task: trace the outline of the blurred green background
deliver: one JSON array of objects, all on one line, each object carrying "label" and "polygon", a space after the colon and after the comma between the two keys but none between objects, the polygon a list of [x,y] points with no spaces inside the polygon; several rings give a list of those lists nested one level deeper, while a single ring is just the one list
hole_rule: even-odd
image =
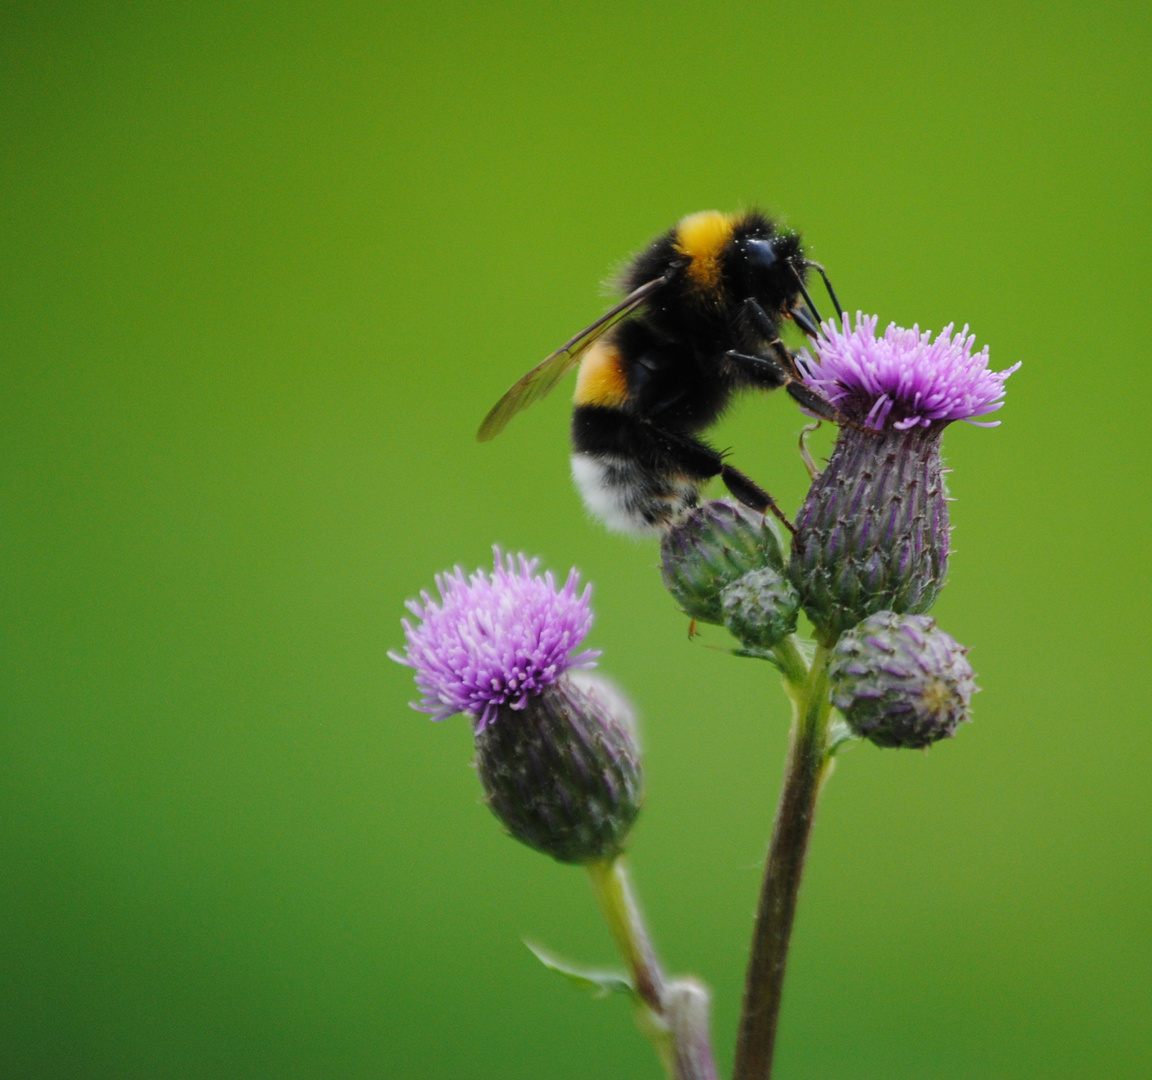
[{"label": "blurred green background", "polygon": [[[384,658],[400,641],[401,604],[450,564],[485,565],[495,540],[593,580],[603,669],[626,686],[644,717],[649,792],[632,859],[658,943],[672,970],[696,972],[714,987],[716,1046],[730,1064],[747,941],[786,739],[785,701],[769,669],[691,643],[655,571],[656,546],[610,536],[586,518],[567,476],[567,391],[526,413],[494,444],[474,443],[475,424],[510,381],[603,309],[599,283],[619,261],[688,211],[762,204],[802,230],[848,304],[906,324],[970,323],[998,369],[1021,359],[998,430],[950,430],[956,557],[937,618],[971,653],[983,686],[974,723],[928,755],[856,748],[842,758],[821,810],[799,916],[780,1036],[780,1078],[1146,1078],[1152,1071],[1152,796],[1148,696],[1150,93],[1151,16],[1147,4],[337,5],[38,3],[2,6],[0,227],[0,1074],[16,1078],[658,1078],[657,1065],[620,1000],[588,1001],[536,964],[520,937],[592,963],[613,959],[583,877],[507,840],[481,804],[464,721],[434,725],[409,709],[411,673]],[[803,418],[783,397],[744,399],[714,437],[791,509],[806,488],[794,441]]]}]

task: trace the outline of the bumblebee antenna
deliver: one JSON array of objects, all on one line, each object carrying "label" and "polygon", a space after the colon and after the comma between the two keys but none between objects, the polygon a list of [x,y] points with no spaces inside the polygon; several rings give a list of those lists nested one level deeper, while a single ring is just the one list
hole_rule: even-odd
[{"label": "bumblebee antenna", "polygon": [[806,265],[817,270],[821,276],[825,285],[830,298],[841,322],[843,321],[844,313],[835,292],[823,266],[816,262],[811,260],[806,260]]},{"label": "bumblebee antenna", "polygon": [[[799,290],[805,301],[808,308],[815,317],[817,323],[822,323],[823,321],[816,306],[812,300],[805,286],[803,278],[790,259],[787,264],[798,284]],[[807,266],[807,260],[805,262]]]}]

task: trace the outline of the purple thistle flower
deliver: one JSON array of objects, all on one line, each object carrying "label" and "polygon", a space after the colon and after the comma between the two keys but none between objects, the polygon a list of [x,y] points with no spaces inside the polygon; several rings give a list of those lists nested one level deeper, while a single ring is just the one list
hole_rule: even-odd
[{"label": "purple thistle flower", "polygon": [[401,620],[407,641],[406,655],[388,652],[390,658],[415,670],[415,681],[424,698],[411,706],[439,721],[462,711],[473,715],[476,732],[483,731],[503,704],[517,710],[555,683],[566,670],[594,667],[599,650],[575,652],[591,627],[590,584],[578,595],[579,573],[572,568],[562,589],[557,590],[552,574],[534,575],[538,560],[506,555],[494,546],[494,569],[491,575],[479,569],[468,578],[459,566],[452,574],[436,575],[440,603],[423,591],[419,600],[407,601],[408,608],[421,622],[415,626],[407,619]]},{"label": "purple thistle flower", "polygon": [[878,610],[915,615],[931,609],[947,574],[950,529],[940,447],[943,432],[950,422],[989,414],[1002,407],[1006,380],[1020,365],[996,373],[988,368],[988,347],[973,355],[968,327],[954,336],[951,324],[938,335],[890,325],[881,339],[876,337],[877,317],[858,314],[854,330],[845,315],[841,327],[825,322],[823,340],[811,340],[820,360],[803,351],[799,358],[807,384],[830,399],[852,424],[842,425],[828,466],[815,480],[797,517],[788,573],[824,645]]},{"label": "purple thistle flower", "polygon": [[875,336],[878,317],[858,314],[855,330],[845,314],[842,329],[831,321],[822,324],[826,337],[813,343],[820,355],[817,361],[805,349],[798,356],[808,385],[820,392],[850,418],[878,430],[890,424],[896,430],[966,419],[981,426],[996,426],[998,421],[981,423],[971,420],[1002,408],[1006,379],[1020,367],[1019,363],[999,373],[988,369],[989,349],[973,354],[974,335],[969,335],[967,326],[953,337],[954,324],[950,324],[931,341],[931,331],[920,332],[918,325],[908,330],[890,323],[882,339]]}]

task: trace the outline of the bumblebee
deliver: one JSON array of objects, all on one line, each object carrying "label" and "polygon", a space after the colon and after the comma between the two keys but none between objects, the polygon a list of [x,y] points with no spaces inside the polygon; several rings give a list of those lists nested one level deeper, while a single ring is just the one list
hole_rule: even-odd
[{"label": "bumblebee", "polygon": [[633,258],[619,279],[625,298],[516,382],[485,417],[476,437],[483,442],[497,435],[515,414],[546,395],[566,373],[579,364],[571,428],[573,477],[589,510],[617,532],[658,533],[680,522],[698,503],[702,486],[718,475],[736,498],[761,513],[771,511],[792,528],[769,494],[724,460],[725,456],[698,437],[722,415],[735,392],[749,388],[772,390],[782,386],[811,415],[839,421],[837,410],[802,381],[793,356],[780,339],[780,324],[789,318],[815,338],[819,317],[806,288],[808,269],[820,272],[837,312],[841,309],[822,267],[805,258],[800,235],[784,231],[758,210],[732,215],[709,210],[686,217]]}]

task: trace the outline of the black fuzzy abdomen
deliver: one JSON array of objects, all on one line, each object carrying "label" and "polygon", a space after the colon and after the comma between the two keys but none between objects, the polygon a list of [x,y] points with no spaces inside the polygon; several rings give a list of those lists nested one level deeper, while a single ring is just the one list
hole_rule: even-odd
[{"label": "black fuzzy abdomen", "polygon": [[572,424],[572,475],[589,511],[613,530],[628,533],[655,533],[679,523],[698,504],[700,488],[719,469],[705,448],[697,461],[691,455],[661,445],[662,434],[644,421],[618,410],[593,406],[579,406],[574,410]]}]

